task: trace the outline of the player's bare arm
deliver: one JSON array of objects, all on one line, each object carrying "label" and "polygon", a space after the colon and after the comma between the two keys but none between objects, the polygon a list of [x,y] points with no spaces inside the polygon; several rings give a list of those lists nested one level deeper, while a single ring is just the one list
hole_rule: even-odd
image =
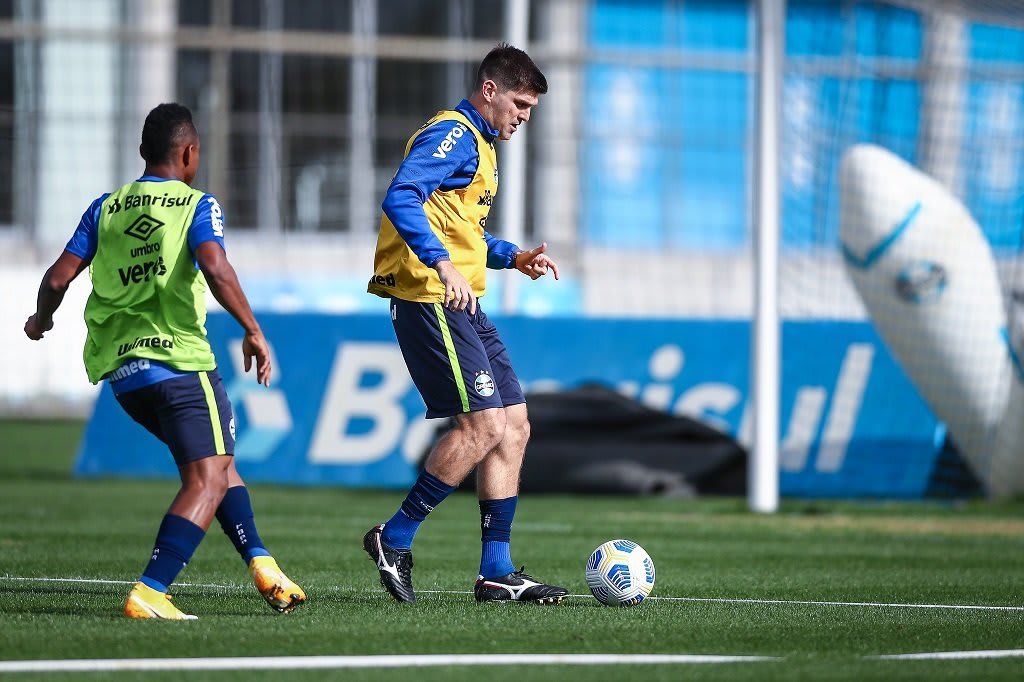
[{"label": "player's bare arm", "polygon": [[60,305],[71,282],[88,266],[88,262],[79,257],[65,250],[43,276],[40,285],[37,297],[37,306],[36,311],[25,323],[24,330],[29,339],[38,340],[42,339],[44,334],[53,327],[53,315]]},{"label": "player's bare arm", "polygon": [[255,358],[258,383],[269,386],[271,367],[269,348],[238,280],[237,275],[220,245],[212,241],[201,243],[194,253],[214,297],[235,319],[242,327],[245,333],[242,345],[245,372],[249,371]]},{"label": "player's bare arm", "polygon": [[546,255],[547,246],[546,242],[528,251],[521,251],[515,255],[515,268],[535,280],[543,276],[550,270],[553,274],[556,280],[560,278],[557,265],[555,261]]},{"label": "player's bare arm", "polygon": [[452,310],[462,311],[467,309],[471,315],[476,313],[476,298],[468,282],[449,260],[442,260],[433,265],[445,287],[445,306]]}]

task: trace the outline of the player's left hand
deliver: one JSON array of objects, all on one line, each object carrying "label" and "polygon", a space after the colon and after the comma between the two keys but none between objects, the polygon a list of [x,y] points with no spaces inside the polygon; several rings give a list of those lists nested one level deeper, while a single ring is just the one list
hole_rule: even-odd
[{"label": "player's left hand", "polygon": [[27,337],[33,340],[38,340],[42,339],[45,333],[53,328],[53,322],[52,318],[45,324],[40,321],[38,314],[34,314],[27,319],[24,328]]},{"label": "player's left hand", "polygon": [[268,387],[270,387],[271,363],[269,347],[261,331],[246,332],[242,342],[243,363],[245,372],[250,372],[255,358],[257,382]]},{"label": "player's left hand", "polygon": [[515,257],[515,266],[517,270],[531,277],[533,281],[548,273],[549,268],[556,280],[560,278],[557,265],[555,261],[546,255],[547,246],[546,242],[530,250],[519,252]]}]

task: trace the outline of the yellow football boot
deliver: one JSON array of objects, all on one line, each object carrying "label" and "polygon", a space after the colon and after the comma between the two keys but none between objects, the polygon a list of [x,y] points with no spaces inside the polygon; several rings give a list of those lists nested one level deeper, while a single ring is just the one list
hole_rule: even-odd
[{"label": "yellow football boot", "polygon": [[270,606],[280,613],[288,613],[306,600],[306,593],[285,575],[272,556],[256,556],[251,559],[249,569],[256,588]]},{"label": "yellow football boot", "polygon": [[131,618],[181,620],[196,620],[197,616],[184,613],[171,603],[171,595],[153,589],[141,582],[137,582],[134,586],[127,599],[124,608],[124,616]]}]

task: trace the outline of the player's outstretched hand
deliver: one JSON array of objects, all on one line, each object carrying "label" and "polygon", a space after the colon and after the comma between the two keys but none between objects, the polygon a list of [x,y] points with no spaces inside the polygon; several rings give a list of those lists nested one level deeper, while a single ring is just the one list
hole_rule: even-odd
[{"label": "player's outstretched hand", "polygon": [[269,387],[271,372],[271,365],[269,347],[261,331],[253,333],[246,333],[242,343],[242,347],[244,366],[246,372],[250,371],[254,357],[256,361],[256,372],[258,383]]},{"label": "player's outstretched hand", "polygon": [[550,270],[553,274],[556,280],[560,278],[557,265],[555,261],[546,255],[547,246],[546,242],[530,250],[519,252],[515,257],[515,268],[535,280],[546,274]]},{"label": "player's outstretched hand", "polygon": [[439,279],[445,285],[445,306],[452,310],[460,311],[468,309],[470,314],[476,314],[476,298],[467,280],[448,260],[441,260],[434,266],[439,275]]},{"label": "player's outstretched hand", "polygon": [[38,340],[42,339],[45,333],[53,328],[53,320],[51,319],[45,324],[40,321],[37,314],[33,314],[26,321],[24,328],[27,337],[33,340]]}]

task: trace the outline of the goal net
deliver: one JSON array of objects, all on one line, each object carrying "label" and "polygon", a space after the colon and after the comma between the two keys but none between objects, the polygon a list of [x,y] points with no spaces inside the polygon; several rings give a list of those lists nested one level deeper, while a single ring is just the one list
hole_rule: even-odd
[{"label": "goal net", "polygon": [[1024,117],[1024,6],[1015,2],[847,2],[838,13],[832,3],[789,2],[787,22],[787,52],[783,98],[783,248],[780,301],[786,316],[869,318],[904,371],[947,430],[951,442],[995,496],[1022,488],[1024,463],[1019,362],[1015,353],[1021,230],[1024,223]]}]

